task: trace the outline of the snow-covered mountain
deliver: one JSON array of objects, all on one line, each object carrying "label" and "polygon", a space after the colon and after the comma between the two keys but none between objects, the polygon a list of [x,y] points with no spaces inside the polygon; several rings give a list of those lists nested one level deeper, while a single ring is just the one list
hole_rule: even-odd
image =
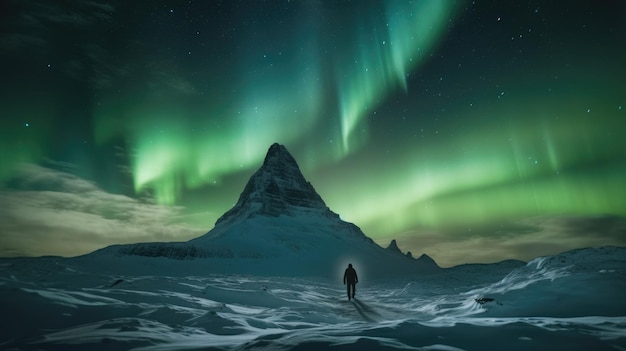
[{"label": "snow-covered mountain", "polygon": [[352,263],[362,276],[367,275],[371,278],[438,271],[440,267],[429,257],[424,255],[417,260],[403,254],[398,250],[386,250],[377,245],[355,225],[341,220],[339,215],[330,210],[313,187],[303,176],[297,163],[285,147],[274,143],[269,149],[263,164],[250,178],[235,206],[218,219],[213,229],[204,235],[184,243],[147,243],[111,246],[81,258],[87,261],[93,258],[114,260],[134,260],[128,269],[150,269],[156,265],[170,274],[197,272],[253,274],[283,276],[316,276],[335,277],[341,274],[348,263]]}]

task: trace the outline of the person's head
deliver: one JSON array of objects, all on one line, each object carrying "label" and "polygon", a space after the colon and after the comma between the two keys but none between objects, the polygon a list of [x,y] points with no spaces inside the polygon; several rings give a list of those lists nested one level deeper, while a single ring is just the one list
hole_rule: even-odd
[{"label": "person's head", "polygon": [[348,264],[348,267],[351,268],[352,268],[352,264]]}]

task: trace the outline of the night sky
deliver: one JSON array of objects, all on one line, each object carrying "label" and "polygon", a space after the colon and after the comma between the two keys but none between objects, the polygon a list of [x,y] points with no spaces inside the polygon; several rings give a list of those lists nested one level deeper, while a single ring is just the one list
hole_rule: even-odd
[{"label": "night sky", "polygon": [[365,1],[312,0],[272,1],[49,1],[7,0],[0,3],[0,256],[77,255],[114,243],[187,240],[209,231],[218,217],[234,205],[248,178],[261,165],[267,149],[274,141],[285,145],[328,206],[384,247],[395,237],[402,250],[428,254],[444,267],[467,262],[493,262],[508,258],[527,259],[580,247],[626,244],[626,1]]}]

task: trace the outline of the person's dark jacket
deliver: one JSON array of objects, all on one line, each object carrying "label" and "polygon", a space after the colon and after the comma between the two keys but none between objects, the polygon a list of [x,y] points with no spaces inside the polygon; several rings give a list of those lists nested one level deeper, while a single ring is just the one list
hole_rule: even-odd
[{"label": "person's dark jacket", "polygon": [[345,271],[343,281],[345,285],[347,281],[348,284],[354,284],[358,283],[358,277],[356,272],[354,268],[350,267],[348,267]]}]

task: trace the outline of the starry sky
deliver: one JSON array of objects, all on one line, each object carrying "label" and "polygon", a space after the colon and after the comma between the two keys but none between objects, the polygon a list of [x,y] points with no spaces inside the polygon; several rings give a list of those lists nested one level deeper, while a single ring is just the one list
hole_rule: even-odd
[{"label": "starry sky", "polygon": [[579,247],[626,244],[626,2],[619,0],[593,1],[342,1],[338,0],[198,1],[66,1],[6,0],[0,4],[0,256],[78,255],[115,243],[189,240],[210,230],[218,217],[234,205],[248,178],[261,165],[268,147],[276,141],[286,146],[299,163],[303,173],[334,212],[356,225],[383,247],[396,238],[401,250],[429,254],[443,267],[470,262],[494,262],[510,258],[526,260]]}]

